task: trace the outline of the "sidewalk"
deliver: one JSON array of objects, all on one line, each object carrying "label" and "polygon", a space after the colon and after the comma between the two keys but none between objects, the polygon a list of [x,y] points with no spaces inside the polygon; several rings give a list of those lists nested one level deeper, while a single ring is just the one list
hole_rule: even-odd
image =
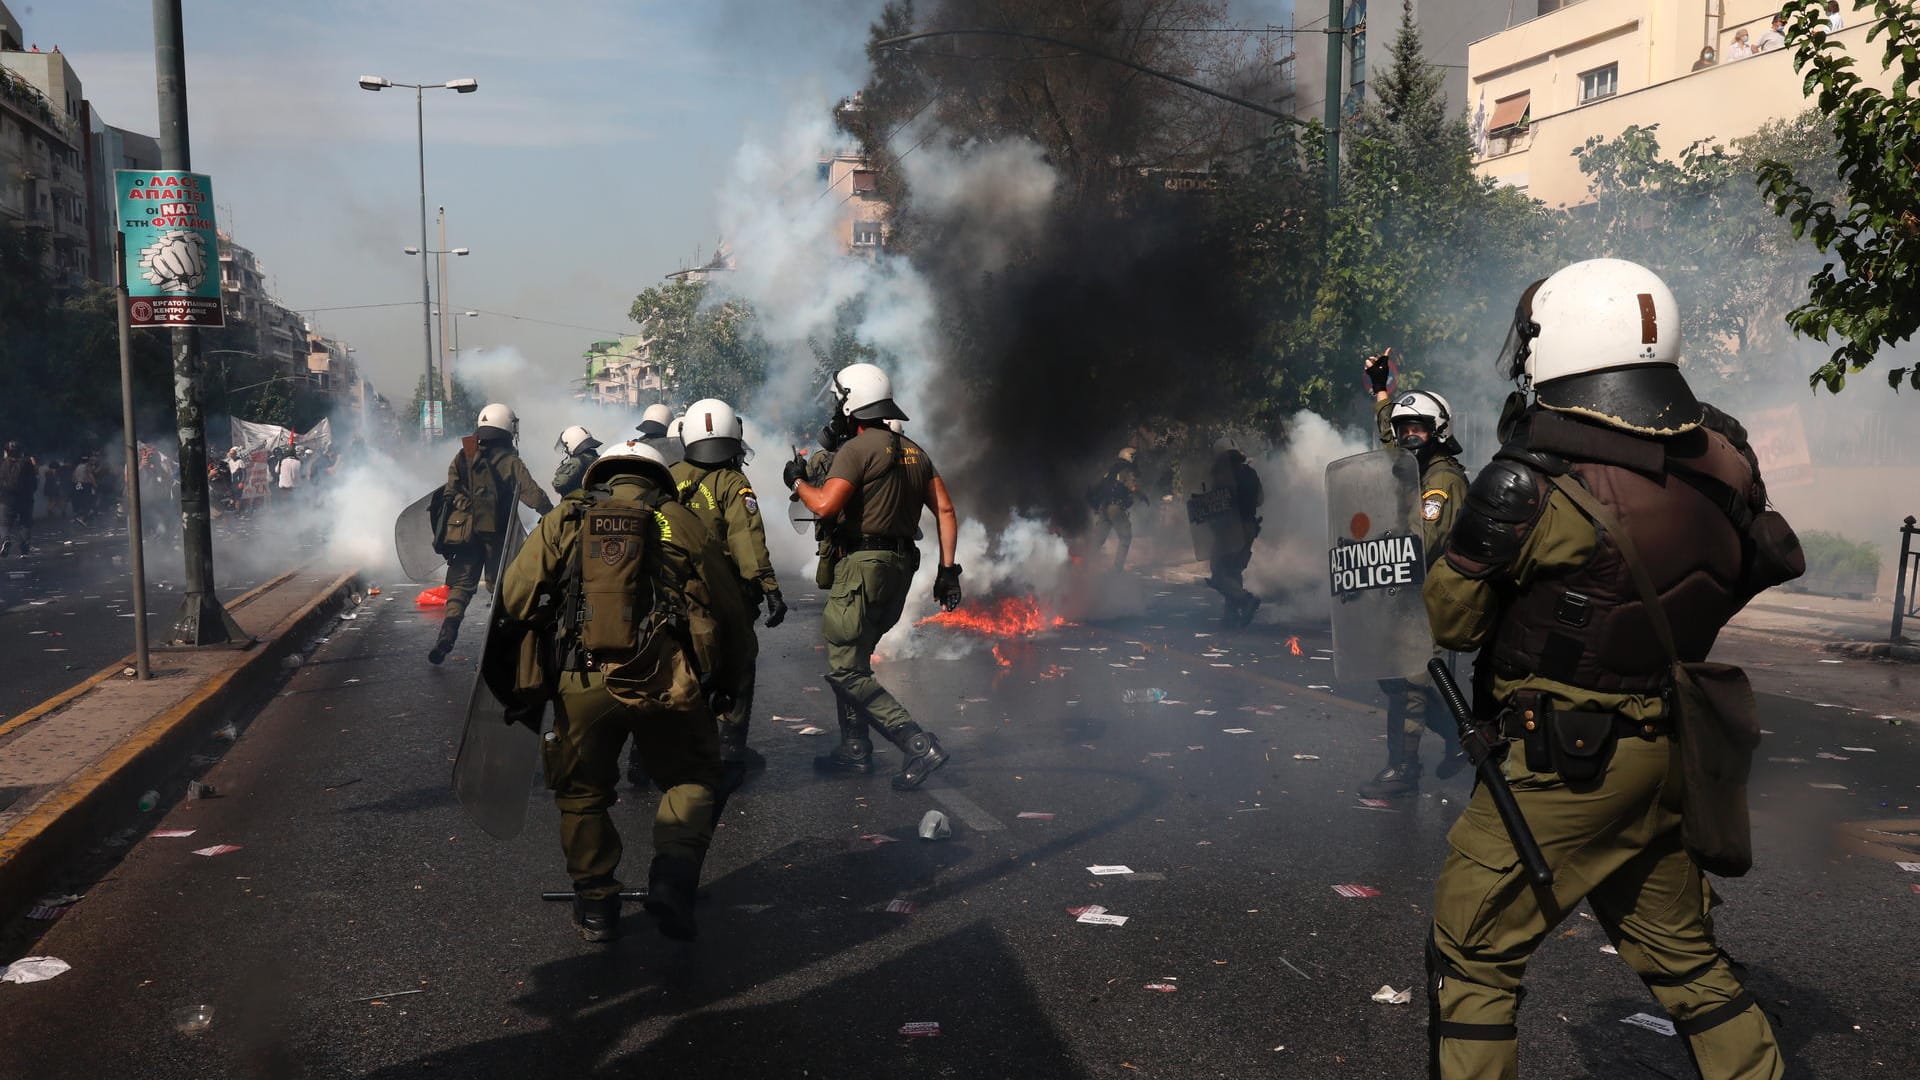
[{"label": "sidewalk", "polygon": [[143,791],[161,786],[208,734],[248,714],[278,681],[282,662],[362,590],[357,573],[298,569],[281,576],[227,605],[234,618],[258,640],[248,648],[152,653],[153,679],[143,684],[122,673],[131,656],[57,696],[0,724],[0,913],[11,913],[31,902],[63,859],[82,849],[94,835],[133,814]]}]

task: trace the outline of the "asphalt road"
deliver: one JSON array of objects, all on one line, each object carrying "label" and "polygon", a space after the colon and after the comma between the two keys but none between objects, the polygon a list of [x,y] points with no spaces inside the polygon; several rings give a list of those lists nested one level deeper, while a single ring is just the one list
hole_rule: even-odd
[{"label": "asphalt road", "polygon": [[[1463,775],[1386,809],[1361,804],[1353,788],[1381,764],[1381,716],[1366,689],[1332,687],[1324,633],[1282,624],[1222,632],[1210,592],[1158,585],[1144,617],[1065,629],[1010,653],[1004,670],[987,653],[886,663],[881,673],[955,758],[926,791],[902,795],[873,779],[818,781],[808,760],[830,744],[770,715],[833,727],[815,648],[819,599],[796,594],[796,616],[763,636],[757,743],[770,768],[733,801],[708,865],[700,942],[669,944],[635,911],[614,948],[586,945],[538,891],[566,887],[550,802],[530,783],[529,829],[513,842],[493,842],[467,821],[447,786],[472,662],[423,663],[434,628],[395,587],[339,625],[208,776],[222,796],[178,805],[151,826],[196,830],[188,839],[143,838],[28,950],[65,959],[73,970],[49,982],[0,989],[0,1075],[26,1077],[491,1077],[657,1075],[768,1077],[1417,1077],[1425,1074],[1420,949],[1445,832],[1468,789]],[[1756,801],[1761,866],[1749,878],[1721,883],[1720,942],[1745,964],[1799,1077],[1914,1076],[1920,1064],[1912,985],[1920,880],[1865,844],[1913,825],[1914,729],[1816,703],[1770,698]],[[1538,953],[1520,1020],[1528,1077],[1684,1077],[1692,1074],[1680,1042],[1620,1021],[1658,1008],[1587,917],[1572,917]],[[627,796],[618,808],[631,882],[643,882],[651,798]],[[952,818],[953,838],[923,843],[914,828],[929,808]],[[1128,918],[1123,926],[1079,924],[1069,910],[1089,904]],[[212,1006],[206,1031],[179,1031],[178,1009]],[[1122,690],[1165,687],[1166,704],[1123,706]],[[1371,1002],[1381,985],[1416,990],[1411,1005]],[[898,1034],[914,1022],[938,1022],[938,1038]],[[1368,885],[1378,896],[1346,898],[1341,884]],[[1093,876],[1101,864],[1125,864],[1131,876]]]},{"label": "asphalt road", "polygon": [[[125,529],[87,530],[42,521],[35,528],[34,555],[0,560],[0,640],[10,646],[0,650],[0,719],[15,716],[133,652],[133,589]],[[297,565],[312,552],[301,544],[263,549],[255,545],[255,529],[231,529],[223,522],[216,526],[215,592],[226,602]],[[166,637],[176,618],[184,595],[184,564],[178,545],[156,537],[145,546],[149,638],[156,644]]]}]

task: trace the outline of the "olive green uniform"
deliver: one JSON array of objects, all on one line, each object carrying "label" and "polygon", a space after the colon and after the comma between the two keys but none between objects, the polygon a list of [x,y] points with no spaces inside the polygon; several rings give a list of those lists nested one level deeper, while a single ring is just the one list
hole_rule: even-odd
[{"label": "olive green uniform", "polygon": [[1114,565],[1115,572],[1124,569],[1132,541],[1131,510],[1135,502],[1140,500],[1138,471],[1133,463],[1123,459],[1115,462],[1098,484],[1098,497],[1095,501],[1093,529],[1089,551],[1095,555],[1101,550],[1110,534],[1117,538]]},{"label": "olive green uniform", "polygon": [[[1467,493],[1467,475],[1455,455],[1437,451],[1423,464],[1418,501],[1410,527],[1420,533],[1429,570],[1439,561],[1448,535]],[[1445,726],[1449,718],[1440,715],[1441,705],[1427,673],[1423,669],[1401,678],[1384,680],[1379,683],[1388,700],[1387,730],[1390,764],[1408,757],[1409,741],[1415,748],[1422,733],[1437,722],[1435,731],[1451,744],[1456,740]],[[1382,445],[1398,446],[1390,417],[1395,400],[1390,396],[1376,404],[1376,423]],[[1447,650],[1436,648],[1434,656],[1444,657]]]},{"label": "olive green uniform", "polygon": [[471,503],[476,543],[450,559],[446,575],[447,597],[444,616],[452,622],[461,619],[484,574],[496,573],[503,537],[510,522],[515,522],[515,499],[545,516],[554,507],[509,442],[475,442],[471,451],[463,445],[450,465],[444,492],[449,499],[463,493]]},{"label": "olive green uniform", "polygon": [[926,452],[910,439],[879,428],[868,428],[836,451],[827,477],[852,484],[853,494],[840,515],[834,538],[835,556],[830,594],[822,619],[822,635],[828,651],[829,681],[839,699],[843,730],[863,731],[870,720],[896,745],[917,728],[905,707],[874,677],[871,658],[879,642],[902,615],[918,560],[914,538],[929,485],[939,474]]},{"label": "olive green uniform", "polygon": [[[747,477],[736,468],[707,466],[684,460],[674,463],[670,469],[679,488],[679,501],[700,520],[726,553],[749,612],[757,610],[765,596],[780,589],[768,549],[758,499]],[[749,724],[755,685],[755,662],[749,658],[733,688],[735,703],[720,723],[743,725]],[[757,640],[749,629],[752,657],[757,658]]]},{"label": "olive green uniform", "polygon": [[[1517,747],[1506,755],[1503,771],[1555,878],[1549,903],[1529,883],[1485,787],[1480,787],[1448,835],[1451,848],[1437,884],[1430,955],[1433,970],[1438,1076],[1510,1079],[1518,1075],[1514,1025],[1522,979],[1532,951],[1584,898],[1624,961],[1639,974],[1689,1042],[1696,1064],[1706,1078],[1776,1078],[1784,1073],[1768,1022],[1716,946],[1706,916],[1710,895],[1701,872],[1682,846],[1671,738],[1659,726],[1644,726],[1640,736],[1621,737],[1598,782],[1570,786],[1556,771],[1532,772]],[[1469,577],[1444,558],[1431,570],[1423,592],[1437,643],[1469,651],[1486,644],[1498,620],[1503,594],[1587,565],[1598,545],[1595,528],[1563,494],[1553,491],[1511,565],[1487,576]],[[1534,675],[1488,680],[1492,699],[1505,703],[1520,691],[1539,691],[1561,710],[1608,712],[1642,725],[1657,725],[1667,712],[1660,696],[1598,693]]]},{"label": "olive green uniform", "polygon": [[[560,673],[554,730],[543,746],[547,780],[561,814],[561,843],[577,895],[589,901],[617,896],[622,884],[615,876],[623,846],[608,813],[616,797],[620,747],[632,737],[651,781],[663,792],[654,815],[653,844],[656,856],[700,862],[712,840],[714,791],[720,772],[717,730],[704,706],[692,713],[657,713],[616,700],[607,687],[602,667]],[[694,515],[642,477],[623,473],[614,477],[608,489],[614,499],[655,503],[656,539],[664,580],[679,582],[685,596],[709,600],[714,633],[707,659],[710,677],[723,682],[751,663],[751,616],[741,601],[726,557]],[[588,498],[578,494],[544,517],[502,578],[499,597],[508,618],[535,623],[554,617],[571,583]]]},{"label": "olive green uniform", "polygon": [[556,468],[552,485],[556,494],[563,498],[581,488],[586,470],[598,457],[598,450],[584,449],[578,452],[567,455]]}]

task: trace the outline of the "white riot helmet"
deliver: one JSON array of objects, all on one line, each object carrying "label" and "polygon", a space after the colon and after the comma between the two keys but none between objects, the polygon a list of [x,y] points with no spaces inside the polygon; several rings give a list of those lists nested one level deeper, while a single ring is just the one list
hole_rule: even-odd
[{"label": "white riot helmet", "polygon": [[588,467],[583,476],[583,485],[591,487],[607,484],[614,476],[622,474],[636,474],[647,478],[669,491],[675,490],[675,483],[659,450],[642,440],[636,439],[607,446],[597,459]]},{"label": "white riot helmet", "polygon": [[1597,259],[1572,264],[1530,287],[1523,295],[1502,363],[1508,375],[1531,387],[1540,406],[1586,417],[1604,424],[1646,434],[1676,434],[1697,427],[1704,411],[1679,370],[1681,335],[1677,300],[1660,277],[1644,266],[1620,259]]},{"label": "white riot helmet", "polygon": [[665,435],[658,439],[643,439],[659,451],[669,465],[676,464],[685,459],[682,437],[683,418],[675,416],[668,423]]},{"label": "white riot helmet", "polygon": [[744,454],[744,425],[734,409],[722,400],[710,398],[693,403],[681,419],[680,437],[686,460],[702,465],[716,466],[725,464]]},{"label": "white riot helmet", "polygon": [[834,387],[840,415],[859,421],[910,420],[894,401],[890,378],[885,371],[873,364],[861,363],[842,368],[834,377]]},{"label": "white riot helmet", "polygon": [[1450,406],[1443,396],[1429,391],[1418,390],[1402,393],[1396,398],[1390,410],[1390,421],[1397,437],[1401,435],[1399,426],[1401,422],[1414,420],[1425,422],[1430,437],[1417,440],[1411,444],[1402,436],[1399,442],[1403,449],[1416,452],[1430,445],[1446,453],[1459,453],[1458,444],[1452,441]]},{"label": "white riot helmet", "polygon": [[668,429],[674,418],[671,409],[663,403],[657,403],[647,407],[638,428],[643,438],[652,439],[667,437]]},{"label": "white riot helmet", "polygon": [[478,434],[483,434],[490,428],[502,433],[517,441],[519,433],[519,419],[512,409],[501,403],[490,403],[483,408],[478,415],[476,426]]},{"label": "white riot helmet", "polygon": [[904,423],[899,419],[889,419],[884,422],[885,427],[895,434],[900,435],[904,435]]},{"label": "white riot helmet", "polygon": [[564,430],[555,444],[555,449],[571,455],[599,447],[600,443],[585,426],[573,425]]}]

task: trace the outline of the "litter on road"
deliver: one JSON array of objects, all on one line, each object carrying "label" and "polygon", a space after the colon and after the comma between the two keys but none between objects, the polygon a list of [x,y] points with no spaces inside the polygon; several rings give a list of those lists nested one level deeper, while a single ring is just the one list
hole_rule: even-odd
[{"label": "litter on road", "polygon": [[192,829],[166,829],[151,832],[149,836],[153,838],[182,838],[191,837],[198,830]]},{"label": "litter on road", "polygon": [[1915,873],[1920,873],[1920,862],[1897,862],[1896,866],[1903,871]]},{"label": "litter on road", "polygon": [[923,815],[918,828],[918,834],[922,840],[938,840],[950,837],[952,833],[949,821],[944,813],[938,810],[929,810]]},{"label": "litter on road", "polygon": [[899,1030],[899,1034],[908,1037],[932,1037],[941,1035],[940,1023],[936,1022],[924,1021],[926,1022],[910,1022],[902,1026]]},{"label": "litter on road", "polygon": [[1131,869],[1124,865],[1094,865],[1087,868],[1090,873],[1096,876],[1122,875],[1134,873]]},{"label": "litter on road", "polygon": [[1319,755],[1300,753],[1292,754],[1292,759],[1298,761],[1314,761],[1321,760]]},{"label": "litter on road", "polygon": [[1330,887],[1339,895],[1349,898],[1368,898],[1380,896],[1381,892],[1379,889],[1359,884],[1338,884]]},{"label": "litter on road", "polygon": [[1222,729],[1223,733],[1240,735],[1253,733],[1251,729],[1240,727]]},{"label": "litter on road", "polygon": [[1050,812],[1023,811],[1016,814],[1017,819],[1036,820],[1053,820],[1055,815]]},{"label": "litter on road", "polygon": [[1102,912],[1087,912],[1077,918],[1076,922],[1085,924],[1113,926],[1123,926],[1128,921],[1128,917],[1109,914]]},{"label": "litter on road", "polygon": [[1176,985],[1164,982],[1152,982],[1144,985],[1143,989],[1150,991],[1162,993],[1170,993],[1175,992],[1179,989]]},{"label": "litter on road", "polygon": [[192,854],[208,857],[213,857],[240,850],[243,845],[222,844],[195,850]]},{"label": "litter on road", "polygon": [[23,984],[49,980],[69,970],[71,965],[55,957],[35,956],[21,958],[8,965],[0,974],[0,982]]},{"label": "litter on road", "polygon": [[826,729],[813,725],[808,725],[796,729],[796,734],[807,736],[814,736],[826,734]]},{"label": "litter on road", "polygon": [[1654,1016],[1644,1013],[1637,1013],[1620,1020],[1623,1023],[1643,1028],[1661,1035],[1670,1037],[1676,1034],[1675,1028],[1671,1020]]},{"label": "litter on road", "polygon": [[918,912],[918,903],[903,899],[896,899],[889,902],[884,909],[887,913],[912,915]]},{"label": "litter on road", "polygon": [[1406,1004],[1410,1002],[1412,994],[1412,987],[1405,990],[1395,990],[1389,985],[1384,985],[1371,995],[1371,1000],[1378,1003],[1389,1004]]}]

